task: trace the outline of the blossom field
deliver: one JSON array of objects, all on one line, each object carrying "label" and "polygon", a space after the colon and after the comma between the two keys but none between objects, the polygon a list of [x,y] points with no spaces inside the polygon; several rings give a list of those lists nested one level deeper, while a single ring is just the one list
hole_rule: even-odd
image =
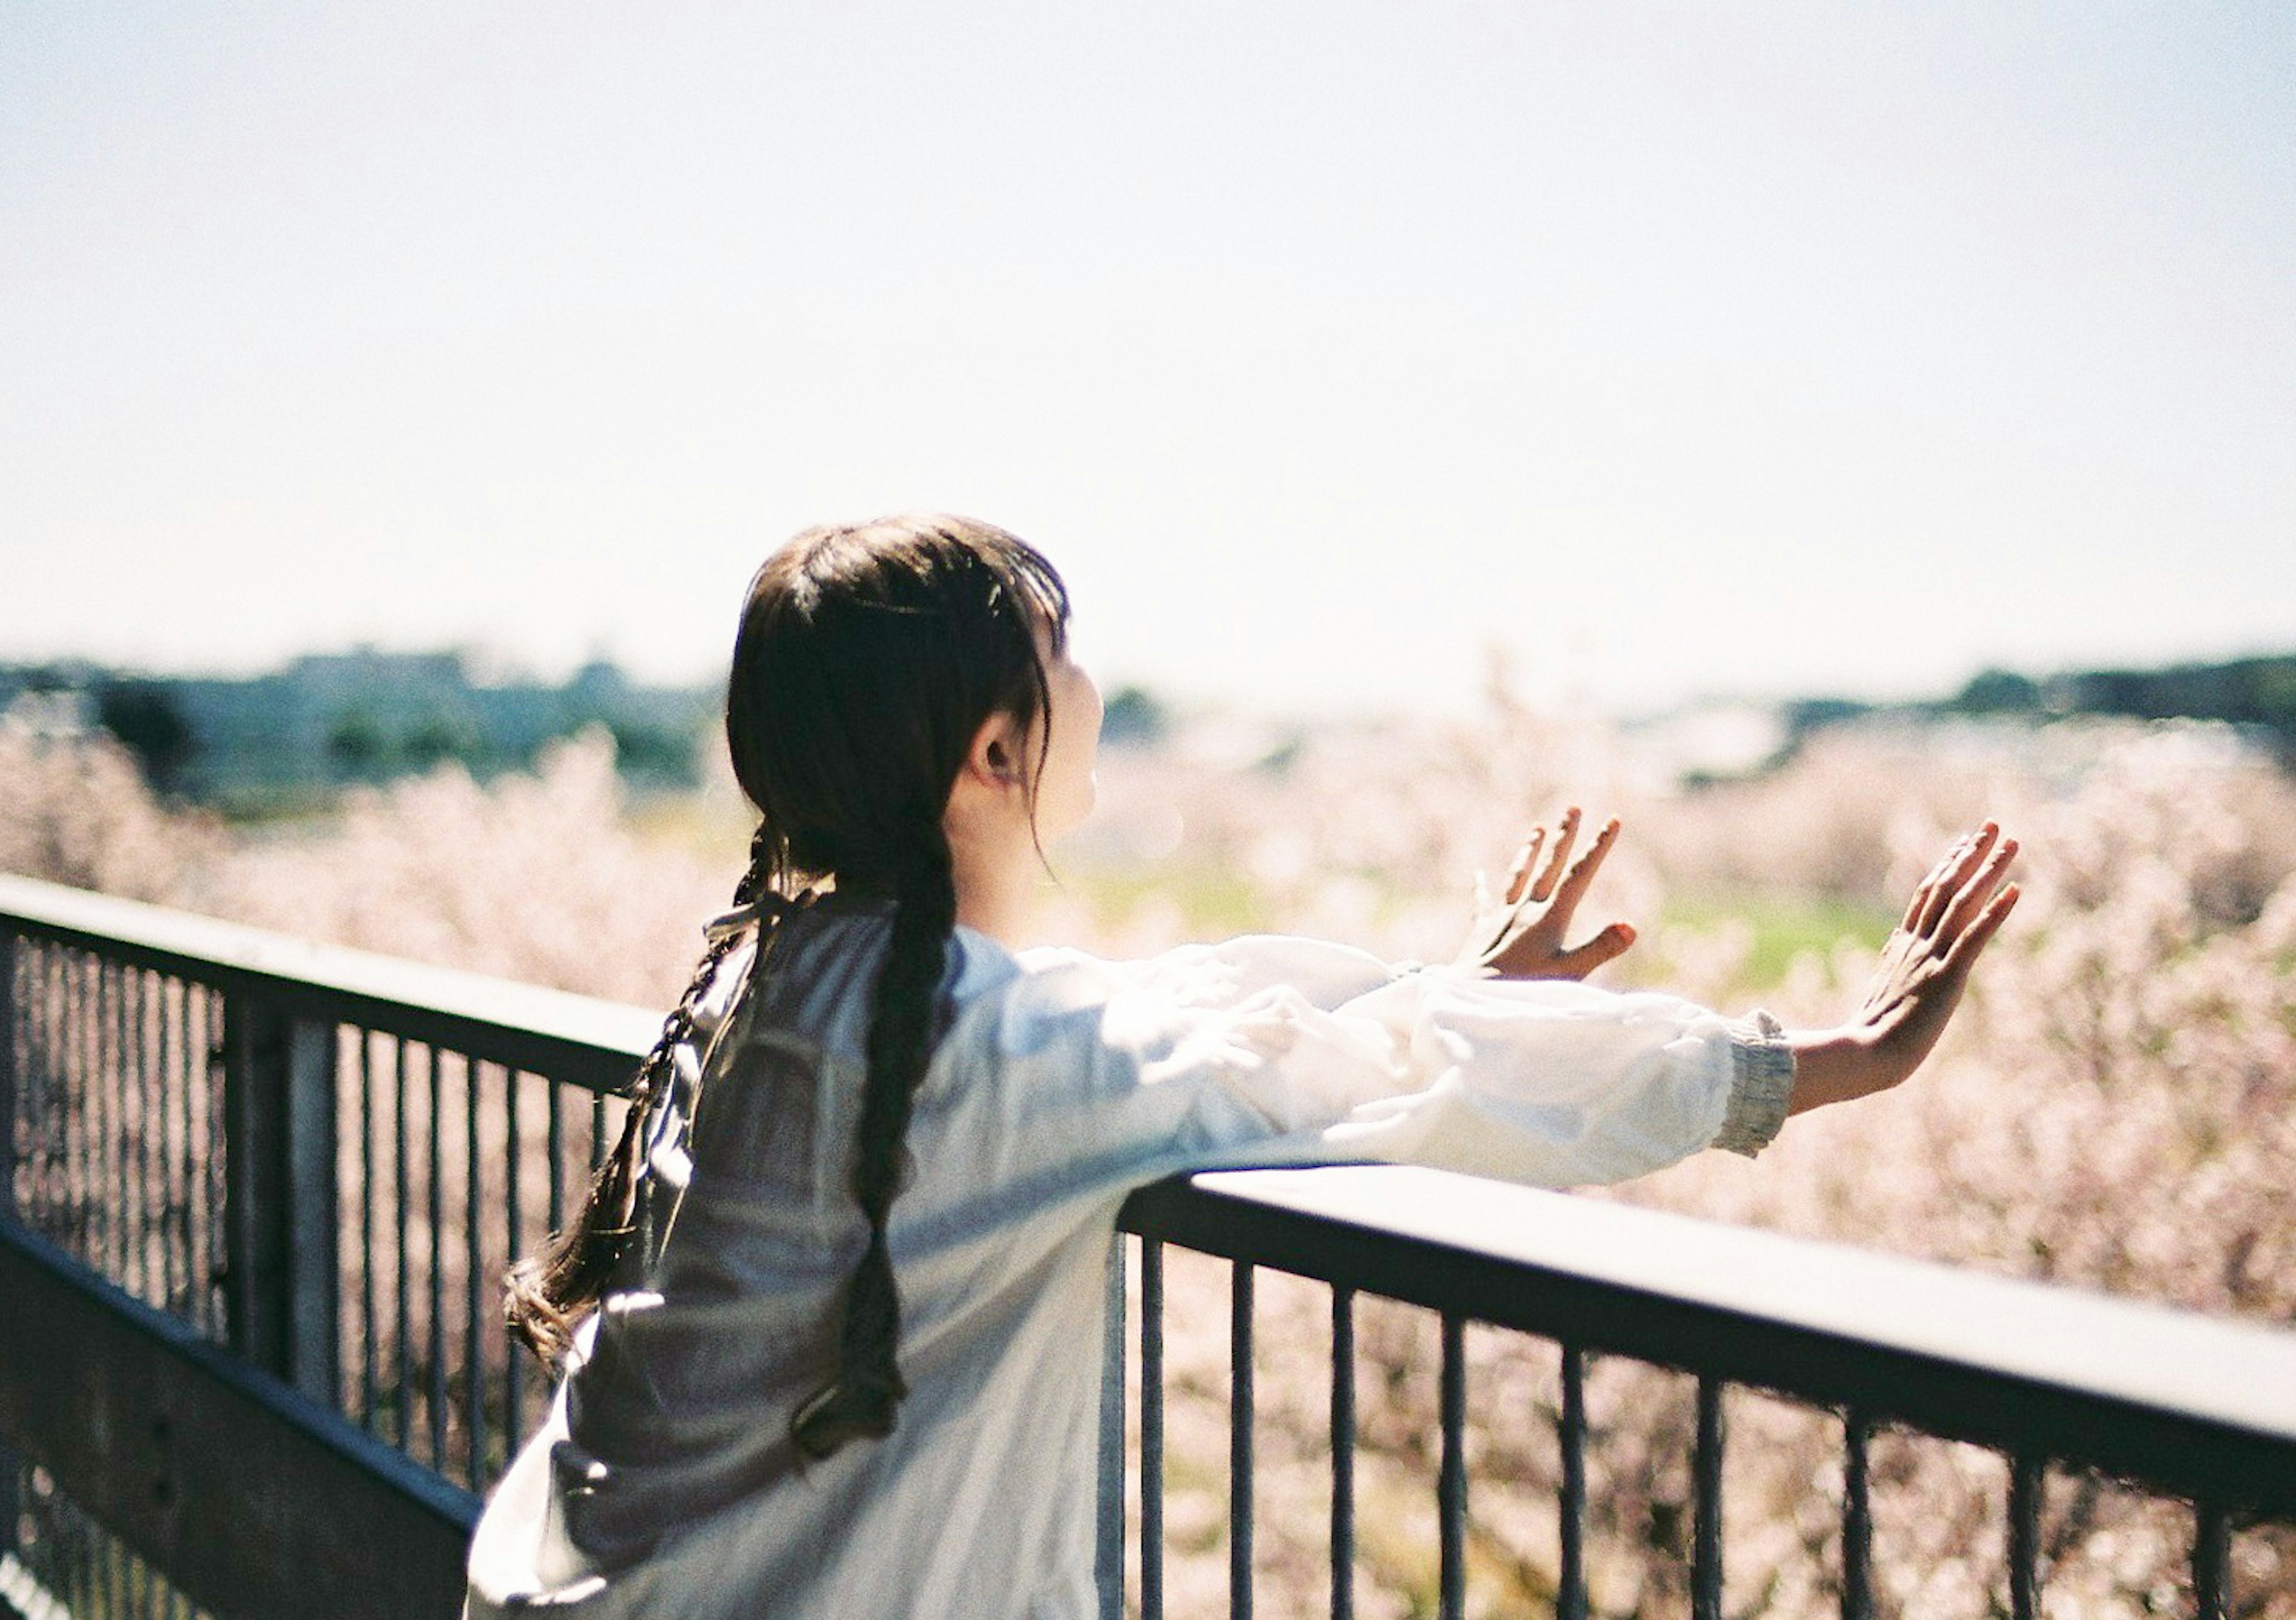
[{"label": "blossom field", "polygon": [[[1677,793],[1617,729],[1531,711],[1498,693],[1469,721],[1324,730],[1257,761],[1206,728],[1103,757],[1102,809],[1048,879],[1044,935],[1121,955],[1251,928],[1318,933],[1395,957],[1447,959],[1456,948],[1476,868],[1502,867],[1529,822],[1571,802],[1624,818],[1627,832],[1581,922],[1633,921],[1641,942],[1600,976],[1812,1026],[1846,1014],[1905,895],[1953,833],[1990,813],[2022,839],[2023,903],[1988,955],[1956,1028],[1924,1072],[1895,1094],[1798,1121],[1756,1163],[1713,1154],[1603,1196],[2287,1327],[2296,1309],[2296,780],[2222,730],[2192,727],[1867,728],[1816,733],[1784,766],[1753,779]],[[108,740],[45,737],[0,720],[0,868],[314,936],[627,1000],[666,1004],[684,985],[704,921],[726,903],[746,849],[738,802],[722,780],[685,800],[629,801],[603,737],[562,745],[532,774],[479,786],[454,768],[351,796],[324,820],[238,828],[158,801]],[[1686,1377],[1601,1360],[1590,1370],[1590,1583],[1599,1615],[1686,1614],[1692,1401]],[[1727,1612],[1800,1616],[1838,1612],[1840,1422],[1749,1391],[1730,1395]],[[1556,1357],[1548,1344],[1472,1329],[1471,1614],[1539,1613],[1555,1582]],[[1361,1615],[1432,1613],[1437,1327],[1423,1312],[1359,1305]],[[1873,1454],[1882,1613],[1918,1617],[2005,1614],[2005,1464],[1989,1452],[1886,1433]],[[1275,1277],[1259,1287],[1259,1582],[1269,1613],[1313,1613],[1325,1602],[1324,1291]],[[1212,1613],[1225,1605],[1226,1269],[1182,1254],[1170,1267],[1169,1612]],[[2094,1478],[2053,1475],[2046,1497],[2045,1614],[2103,1617],[2179,1612],[2189,1514]],[[2234,1538],[2235,1613],[2296,1616],[2296,1534],[2267,1525]]]}]

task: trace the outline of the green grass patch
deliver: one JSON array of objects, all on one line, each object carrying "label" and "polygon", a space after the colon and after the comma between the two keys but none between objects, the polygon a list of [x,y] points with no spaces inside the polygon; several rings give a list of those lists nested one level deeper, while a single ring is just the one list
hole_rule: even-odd
[{"label": "green grass patch", "polygon": [[1749,925],[1754,935],[1739,989],[1756,992],[1778,985],[1797,957],[1814,951],[1824,960],[1845,938],[1870,950],[1882,946],[1901,913],[1883,904],[1799,892],[1686,891],[1669,895],[1662,914],[1661,924],[1709,931],[1734,920]]},{"label": "green grass patch", "polygon": [[631,835],[644,843],[682,850],[707,859],[745,863],[756,822],[755,813],[741,802],[687,792],[641,793],[628,794],[622,821]]},{"label": "green grass patch", "polygon": [[1263,897],[1250,879],[1229,865],[1208,863],[1099,868],[1066,866],[1056,859],[1054,867],[1062,891],[1083,902],[1102,928],[1115,928],[1151,899],[1177,905],[1190,937],[1217,940],[1271,927]]}]

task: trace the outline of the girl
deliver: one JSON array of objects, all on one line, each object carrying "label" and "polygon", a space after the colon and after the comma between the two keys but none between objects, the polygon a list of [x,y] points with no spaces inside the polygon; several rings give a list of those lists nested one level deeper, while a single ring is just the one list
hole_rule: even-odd
[{"label": "girl", "polygon": [[1121,966],[1065,951],[1012,952],[1049,843],[1090,810],[1100,698],[1067,652],[1065,589],[1036,550],[988,524],[941,516],[807,531],[769,559],[753,581],[734,647],[726,718],[734,771],[760,817],[750,868],[686,997],[641,1071],[628,1123],[578,1222],[511,1277],[510,1320],[565,1373],[549,1415],[496,1492],[473,1542],[468,1615],[810,1617],[995,1616],[1078,1620],[1093,1614],[1094,1486],[1103,1271],[1115,1212],[1131,1188],[1175,1172],[1221,1166],[1404,1159],[1556,1187],[1635,1177],[1711,1145],[1752,1155],[1792,1113],[1894,1086],[1927,1054],[2017,892],[2002,879],[2015,846],[1990,825],[1958,843],[1916,892],[1863,1005],[1837,1030],[1789,1034],[1762,1015],[1737,1023],[1660,994],[1609,994],[1573,982],[1631,942],[1621,926],[1566,949],[1570,917],[1618,831],[1610,823],[1574,865],[1575,810],[1546,851],[1536,834],[1461,965],[1418,971],[1309,940],[1254,938]]}]

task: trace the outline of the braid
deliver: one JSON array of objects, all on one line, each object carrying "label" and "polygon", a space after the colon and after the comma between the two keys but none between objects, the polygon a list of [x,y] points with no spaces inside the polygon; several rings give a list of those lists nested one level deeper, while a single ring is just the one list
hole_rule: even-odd
[{"label": "braid", "polygon": [[939,821],[928,819],[912,832],[894,874],[897,901],[890,940],[879,975],[866,1040],[866,1071],[851,1186],[869,1228],[866,1248],[846,1286],[834,1378],[799,1407],[790,1425],[793,1441],[808,1456],[824,1459],[851,1439],[890,1435],[906,1389],[898,1369],[899,1298],[886,1238],[889,1210],[900,1188],[903,1148],[915,1091],[924,1078],[933,1041],[937,1001],[955,924],[956,902],[949,850]]},{"label": "braid", "polygon": [[[505,1277],[504,1317],[511,1328],[538,1359],[555,1368],[571,1345],[574,1329],[605,1295],[636,1232],[636,1203],[645,1122],[670,1081],[675,1048],[693,1035],[695,1009],[741,934],[731,928],[711,939],[681,1000],[665,1021],[661,1034],[636,1072],[618,1146],[599,1167],[578,1221],[550,1237],[539,1254],[517,1262]],[[762,825],[752,840],[750,862],[734,892],[736,909],[754,904],[766,893],[779,866],[776,843]]]}]

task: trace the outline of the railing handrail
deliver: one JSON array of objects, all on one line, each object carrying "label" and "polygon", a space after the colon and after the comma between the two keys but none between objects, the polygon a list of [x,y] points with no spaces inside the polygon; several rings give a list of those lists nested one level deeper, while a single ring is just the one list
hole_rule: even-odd
[{"label": "railing handrail", "polygon": [[2276,1516],[2296,1515],[2296,1334],[2032,1281],[1426,1169],[1379,1165],[1210,1173],[1143,1189],[1126,1207],[1125,1228],[1212,1254],[1310,1276],[1470,1319],[1746,1383],[2015,1452],[2028,1451],[2150,1481],[2173,1493]]},{"label": "railing handrail", "polygon": [[601,1092],[620,1090],[660,1030],[661,1011],[317,942],[11,874],[0,874],[0,925],[33,937],[78,946],[197,983],[258,991],[286,1013],[349,1023],[365,1023],[518,1068],[549,1073]]}]

